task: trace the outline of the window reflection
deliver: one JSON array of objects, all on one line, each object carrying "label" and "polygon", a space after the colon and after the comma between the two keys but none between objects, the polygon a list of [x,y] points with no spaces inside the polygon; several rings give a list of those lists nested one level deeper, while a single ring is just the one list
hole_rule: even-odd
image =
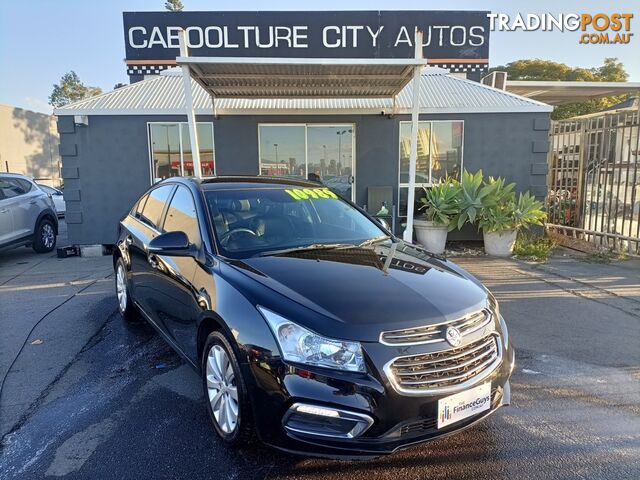
[{"label": "window reflection", "polygon": [[262,125],[259,127],[260,143],[260,174],[270,176],[281,176],[302,178],[306,178],[305,139],[305,126],[272,126]]},{"label": "window reflection", "polygon": [[[417,149],[415,209],[420,206],[419,200],[423,193],[422,187],[427,187],[447,176],[460,179],[463,160],[463,143],[464,123],[460,121],[421,121],[418,128],[417,143]],[[407,217],[407,207],[411,135],[411,122],[400,122],[400,161],[399,166],[400,174],[399,197],[399,217]]]},{"label": "window reflection", "polygon": [[150,124],[150,132],[152,147],[152,158],[154,178],[159,180],[181,175],[181,159],[179,129],[179,124]]},{"label": "window reflection", "polygon": [[[194,176],[193,163],[193,158],[188,127],[187,123],[172,122],[174,123],[149,123],[149,139],[151,147],[151,155],[153,168],[154,182],[171,177],[183,175]],[[199,145],[202,175],[207,177],[215,174],[215,158],[213,134],[213,123],[197,123],[197,129]]]},{"label": "window reflection", "polygon": [[283,176],[310,179],[321,181],[345,198],[352,199],[353,170],[354,130],[352,125],[265,125],[259,125],[260,151],[260,175]]}]

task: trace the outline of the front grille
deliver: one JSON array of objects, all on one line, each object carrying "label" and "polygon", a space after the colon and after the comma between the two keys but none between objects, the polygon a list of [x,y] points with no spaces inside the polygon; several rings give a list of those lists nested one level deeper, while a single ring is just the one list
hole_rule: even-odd
[{"label": "front grille", "polygon": [[470,384],[479,381],[490,374],[500,363],[502,354],[498,335],[493,334],[464,346],[442,351],[396,358],[385,367],[385,371],[396,389],[401,393],[412,395],[419,395],[460,390]]},{"label": "front grille", "polygon": [[462,336],[472,333],[484,327],[490,323],[492,318],[490,311],[487,309],[483,309],[463,317],[450,321],[432,325],[390,331],[382,332],[380,336],[381,343],[389,345],[414,345],[439,342],[445,341],[445,333],[448,327],[454,327],[458,329]]}]

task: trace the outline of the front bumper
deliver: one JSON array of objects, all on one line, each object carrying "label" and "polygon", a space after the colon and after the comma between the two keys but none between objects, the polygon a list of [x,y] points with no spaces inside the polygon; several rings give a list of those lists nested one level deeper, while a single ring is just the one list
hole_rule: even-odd
[{"label": "front bumper", "polygon": [[[491,382],[491,405],[490,409],[443,428],[437,429],[437,416],[438,400],[451,394],[447,393],[419,396],[409,396],[397,393],[383,373],[359,374],[332,371],[287,365],[276,358],[254,358],[245,366],[245,378],[250,378],[249,384],[257,432],[263,442],[282,450],[309,455],[349,458],[371,457],[389,453],[462,430],[485,418],[510,401],[509,379],[514,366],[515,354],[512,345],[503,345],[502,363],[486,377],[476,384]],[[362,418],[362,422],[353,421],[355,435],[332,434],[310,434],[299,428],[289,428],[290,413],[300,405],[308,405],[311,413],[315,405],[319,410],[317,414],[328,415],[328,411],[337,411]],[[339,423],[341,414],[333,414],[327,421]],[[360,433],[358,423],[364,424],[372,420]]]}]

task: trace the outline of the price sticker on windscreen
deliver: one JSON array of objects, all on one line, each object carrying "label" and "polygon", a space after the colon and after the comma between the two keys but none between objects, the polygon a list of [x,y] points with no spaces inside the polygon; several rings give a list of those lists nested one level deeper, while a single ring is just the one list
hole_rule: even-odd
[{"label": "price sticker on windscreen", "polygon": [[296,200],[321,199],[336,199],[339,197],[328,188],[306,188],[302,189],[285,189],[286,193]]}]

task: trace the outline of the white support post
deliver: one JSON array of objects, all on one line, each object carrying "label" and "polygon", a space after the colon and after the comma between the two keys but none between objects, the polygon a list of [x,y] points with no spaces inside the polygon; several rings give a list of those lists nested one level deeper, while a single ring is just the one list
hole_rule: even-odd
[{"label": "white support post", "polygon": [[[193,96],[190,69],[189,65],[182,65],[183,89],[184,89],[185,103],[191,147],[194,173],[194,178],[202,178],[197,129],[193,103]],[[186,32],[180,29],[179,36],[180,55],[183,57],[188,57],[188,51],[186,43]]]},{"label": "white support post", "polygon": [[[413,223],[415,196],[415,185],[417,157],[417,138],[419,122],[419,98],[421,78],[421,66],[414,67],[413,84],[411,127],[410,159],[409,166],[409,178],[407,208],[407,218],[406,227],[403,236],[404,241],[409,242],[413,242]],[[416,29],[415,36],[415,58],[422,59],[422,49],[423,35],[422,31]]]}]

